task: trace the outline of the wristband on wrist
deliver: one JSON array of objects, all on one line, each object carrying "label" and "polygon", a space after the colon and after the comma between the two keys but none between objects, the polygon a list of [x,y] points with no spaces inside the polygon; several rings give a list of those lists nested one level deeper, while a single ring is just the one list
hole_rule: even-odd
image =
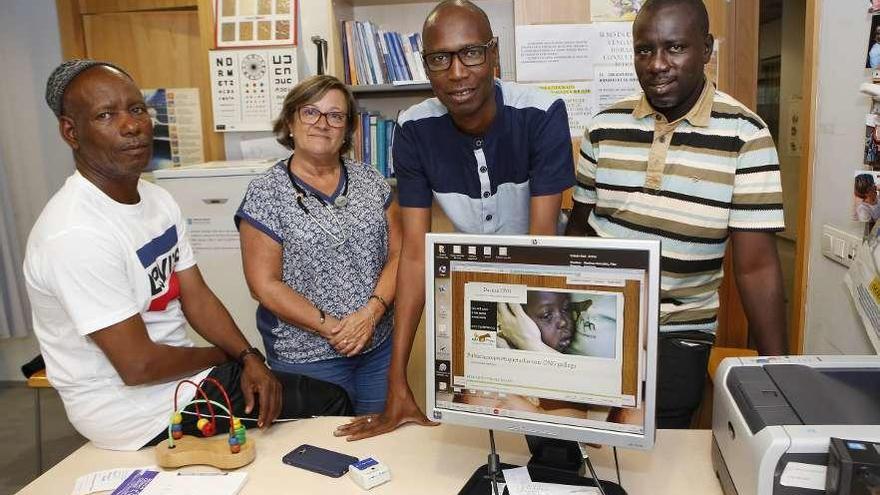
[{"label": "wristband on wrist", "polygon": [[258,348],[254,347],[249,347],[240,352],[237,358],[238,365],[244,366],[244,360],[247,356],[252,354],[258,357],[261,361],[265,363],[265,358]]},{"label": "wristband on wrist", "polygon": [[326,320],[326,316],[325,313],[322,309],[318,308],[317,307],[319,314],[319,319],[320,325],[323,325],[324,324]]},{"label": "wristband on wrist", "polygon": [[376,294],[372,294],[368,299],[376,299],[383,307],[385,312],[389,311],[389,306],[387,302],[380,296]]}]

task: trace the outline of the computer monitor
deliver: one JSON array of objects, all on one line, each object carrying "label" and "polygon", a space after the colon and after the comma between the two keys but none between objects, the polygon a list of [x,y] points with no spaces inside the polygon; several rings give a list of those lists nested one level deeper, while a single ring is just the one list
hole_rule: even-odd
[{"label": "computer monitor", "polygon": [[427,410],[430,418],[443,422],[543,437],[647,450],[654,444],[660,248],[659,241],[529,236],[489,236],[454,234],[429,234],[426,239],[426,302]]}]

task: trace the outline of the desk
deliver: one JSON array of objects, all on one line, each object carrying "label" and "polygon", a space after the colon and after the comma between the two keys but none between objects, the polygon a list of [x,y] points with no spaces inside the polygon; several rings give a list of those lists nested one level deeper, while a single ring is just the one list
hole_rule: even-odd
[{"label": "desk", "polygon": [[[371,490],[370,494],[455,494],[479,465],[485,464],[489,446],[488,434],[485,430],[449,425],[433,427],[407,426],[385,435],[355,442],[333,437],[331,431],[346,418],[317,418],[273,426],[267,433],[249,429],[248,435],[258,443],[256,461],[242,469],[250,473],[241,495],[284,493],[309,494],[364,494],[362,490],[345,476],[337,480],[282,464],[281,457],[297,445],[307,443],[360,457],[374,456],[385,462],[391,470],[392,481]],[[721,489],[712,469],[710,456],[711,434],[710,430],[658,430],[654,451],[619,450],[622,484],[630,495],[651,495],[697,493],[705,495],[722,494]],[[153,449],[130,452],[117,452],[99,449],[87,443],[23,489],[19,494],[65,494],[70,492],[77,477],[95,471],[119,467],[151,465],[155,463]],[[502,462],[521,465],[528,461],[528,450],[523,436],[497,432],[496,443]],[[593,449],[592,461],[603,479],[616,480],[611,448]]]}]

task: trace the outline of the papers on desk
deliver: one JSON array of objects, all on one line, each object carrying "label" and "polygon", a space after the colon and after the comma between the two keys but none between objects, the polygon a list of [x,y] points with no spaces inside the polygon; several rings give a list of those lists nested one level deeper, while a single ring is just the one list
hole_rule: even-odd
[{"label": "papers on desk", "polygon": [[794,462],[787,462],[780,479],[780,484],[788,487],[803,488],[824,491],[826,487],[826,477],[827,467],[823,465],[817,465]]},{"label": "papers on desk", "polygon": [[71,495],[86,495],[97,492],[114,490],[135,471],[139,471],[151,469],[156,469],[155,466],[146,466],[137,468],[122,468],[100,471],[81,476],[77,480]]},{"label": "papers on desk", "polygon": [[202,495],[206,494],[217,495],[236,495],[246,483],[247,472],[165,472],[150,470],[136,470],[110,495]]},{"label": "papers on desk", "polygon": [[875,350],[880,354],[880,268],[880,222],[878,222],[862,244],[857,249],[856,256],[844,278],[845,284],[849,290],[868,337]]},{"label": "papers on desk", "polygon": [[529,473],[526,467],[522,467],[513,469],[503,470],[507,491],[511,495],[600,495],[599,489],[594,487],[566,485],[536,482],[531,481]]}]

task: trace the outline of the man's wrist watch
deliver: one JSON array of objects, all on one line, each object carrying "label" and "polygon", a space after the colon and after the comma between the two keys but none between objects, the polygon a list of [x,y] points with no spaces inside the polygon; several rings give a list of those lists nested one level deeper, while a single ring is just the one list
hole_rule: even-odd
[{"label": "man's wrist watch", "polygon": [[264,364],[266,360],[265,357],[259,349],[255,347],[249,347],[240,352],[237,358],[238,365],[244,366],[244,359],[249,355],[254,355],[258,357]]}]

